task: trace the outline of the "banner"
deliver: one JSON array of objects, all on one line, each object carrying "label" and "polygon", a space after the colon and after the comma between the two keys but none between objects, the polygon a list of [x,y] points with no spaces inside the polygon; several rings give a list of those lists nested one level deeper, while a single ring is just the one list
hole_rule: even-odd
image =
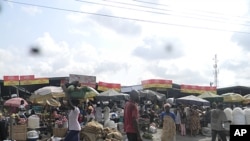
[{"label": "banner", "polygon": [[181,92],[186,93],[192,93],[201,94],[205,92],[211,92],[215,94],[217,94],[217,92],[216,87],[207,86],[203,86],[189,85],[183,85],[182,83],[181,88]]},{"label": "banner", "polygon": [[74,81],[78,81],[82,84],[80,85],[89,86],[93,88],[96,88],[96,77],[94,76],[80,75],[74,74],[70,74],[69,77],[69,83],[73,82]]},{"label": "banner", "polygon": [[4,82],[4,86],[8,86],[19,85],[19,76],[18,75],[16,76],[3,76]]},{"label": "banner", "polygon": [[33,75],[26,75],[20,76],[16,75],[18,76],[4,76],[4,86],[22,85],[26,85],[41,84],[49,84],[49,79],[47,78],[35,78],[35,76]]},{"label": "banner", "polygon": [[35,76],[33,75],[22,75],[24,76],[20,76],[20,85],[32,85],[31,79],[32,80],[36,79],[35,78]]},{"label": "banner", "polygon": [[144,89],[147,88],[172,88],[172,80],[155,79],[148,79],[150,80],[145,80],[141,81],[142,85]]},{"label": "banner", "polygon": [[20,81],[25,80],[31,80],[35,79],[35,76],[33,75],[24,75],[20,76]]},{"label": "banner", "polygon": [[113,89],[119,92],[121,91],[121,84],[116,83],[112,83],[100,82],[99,80],[98,85],[98,90],[101,91],[106,91],[110,89]]},{"label": "banner", "polygon": [[33,78],[35,79],[27,80],[20,80],[20,85],[27,85],[42,84],[49,84],[49,79],[47,78]]}]

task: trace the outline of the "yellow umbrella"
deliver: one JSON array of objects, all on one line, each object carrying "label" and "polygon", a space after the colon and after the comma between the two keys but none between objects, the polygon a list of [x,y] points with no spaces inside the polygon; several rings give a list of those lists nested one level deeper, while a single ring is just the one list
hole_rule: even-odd
[{"label": "yellow umbrella", "polygon": [[242,97],[246,98],[243,100],[243,104],[249,104],[250,102],[250,94],[248,94]]},{"label": "yellow umbrella", "polygon": [[225,103],[226,102],[234,102],[232,103],[237,102],[242,102],[245,98],[241,95],[237,93],[226,93],[221,95],[223,98]]}]

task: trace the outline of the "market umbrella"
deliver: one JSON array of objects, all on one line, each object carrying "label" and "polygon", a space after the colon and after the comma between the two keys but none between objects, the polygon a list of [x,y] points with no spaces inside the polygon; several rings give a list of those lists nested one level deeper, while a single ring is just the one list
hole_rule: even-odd
[{"label": "market umbrella", "polygon": [[46,95],[50,94],[55,98],[60,97],[64,97],[65,95],[65,93],[64,93],[62,88],[58,86],[46,86],[41,88],[40,88],[34,92],[34,94],[41,95]]},{"label": "market umbrella", "polygon": [[224,102],[232,102],[230,103],[238,102],[242,102],[245,98],[241,95],[237,93],[227,93],[220,95],[224,98]]},{"label": "market umbrella", "polygon": [[175,105],[175,98],[169,98],[165,101],[168,103],[172,105]]},{"label": "market umbrella", "polygon": [[127,94],[122,93],[118,92],[117,91],[113,89],[109,89],[109,90],[102,92],[97,96],[95,98],[96,100],[101,101],[107,101],[112,100],[114,101],[127,100],[129,99],[129,95]]},{"label": "market umbrella", "polygon": [[187,96],[179,98],[176,99],[176,103],[179,104],[193,105],[202,106],[210,106],[210,102],[204,99],[191,95]]},{"label": "market umbrella", "polygon": [[245,95],[242,97],[244,97],[243,104],[249,104],[250,102],[250,94]]},{"label": "market umbrella", "polygon": [[65,93],[64,93],[62,88],[57,86],[47,86],[40,88],[33,93],[30,97],[29,100],[33,103],[37,103],[37,104],[46,102],[47,98],[49,100],[52,98],[58,98],[65,97]]},{"label": "market umbrella", "polygon": [[58,101],[52,98],[51,99],[47,99],[46,102],[46,104],[51,105],[49,106],[60,107],[61,105],[62,104]]},{"label": "market umbrella", "polygon": [[22,99],[23,100],[24,100],[24,105],[27,106],[28,105],[27,101],[22,98],[20,97],[17,97],[9,99],[4,102],[4,106],[17,107],[19,107]]},{"label": "market umbrella", "polygon": [[200,95],[198,97],[206,100],[210,102],[223,102],[223,97],[219,95],[217,95],[211,92],[205,92]]},{"label": "market umbrella", "polygon": [[145,98],[145,99],[154,101],[155,100],[162,101],[166,100],[166,96],[164,94],[151,90],[145,89],[147,90],[138,90],[141,98]]}]

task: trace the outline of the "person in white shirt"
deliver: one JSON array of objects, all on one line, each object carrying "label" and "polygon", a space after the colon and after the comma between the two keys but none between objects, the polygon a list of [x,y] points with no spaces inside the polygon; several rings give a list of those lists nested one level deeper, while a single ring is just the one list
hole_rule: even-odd
[{"label": "person in white shirt", "polygon": [[101,123],[102,121],[102,109],[100,104],[98,102],[95,110],[95,118],[97,122]]},{"label": "person in white shirt", "polygon": [[25,113],[26,111],[25,104],[24,100],[21,100],[19,108],[19,110],[18,114],[20,118],[26,118]]},{"label": "person in white shirt", "polygon": [[79,108],[76,106],[79,104],[79,100],[68,100],[68,106],[69,104],[70,111],[68,115],[68,124],[69,122],[68,129],[69,131],[66,136],[64,140],[65,141],[80,141],[80,135],[81,127],[79,122],[78,119],[80,112]]}]

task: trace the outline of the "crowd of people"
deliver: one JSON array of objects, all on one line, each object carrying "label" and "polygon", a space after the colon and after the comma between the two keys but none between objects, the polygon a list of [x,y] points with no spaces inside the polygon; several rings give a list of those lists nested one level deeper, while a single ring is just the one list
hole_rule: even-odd
[{"label": "crowd of people", "polygon": [[[114,121],[115,123],[122,122],[124,126],[123,131],[126,134],[128,141],[141,141],[142,139],[141,134],[140,119],[148,119],[149,125],[153,125],[157,128],[162,128],[162,132],[161,141],[176,141],[176,134],[183,136],[189,135],[190,136],[195,136],[202,133],[202,128],[207,127],[211,128],[211,133],[212,141],[215,141],[217,134],[222,141],[226,141],[226,135],[224,123],[233,123],[232,118],[229,119],[227,113],[223,110],[227,107],[221,103],[213,103],[208,107],[201,106],[180,104],[176,105],[172,105],[163,101],[140,99],[138,91],[134,90],[130,94],[130,98],[129,100],[101,102],[94,101],[91,100],[80,103],[80,101],[68,98],[67,104],[50,110],[52,116],[55,120],[67,115],[68,121],[68,129],[69,131],[64,141],[71,140],[79,141],[79,134],[81,127],[94,120],[104,125],[104,113],[108,107],[108,110],[110,115],[110,119]],[[27,110],[22,100],[19,107],[16,112],[20,118],[26,118],[35,113],[31,106],[28,110]],[[239,107],[231,107],[232,110]],[[68,115],[65,111],[69,111]],[[49,109],[42,109],[47,111]]]}]

